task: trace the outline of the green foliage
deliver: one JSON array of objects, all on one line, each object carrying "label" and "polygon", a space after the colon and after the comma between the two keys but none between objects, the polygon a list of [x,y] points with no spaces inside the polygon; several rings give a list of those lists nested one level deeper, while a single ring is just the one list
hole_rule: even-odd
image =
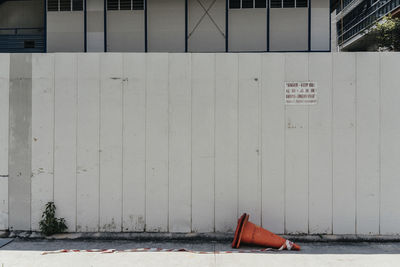
[{"label": "green foliage", "polygon": [[56,208],[54,202],[48,202],[45,207],[45,210],[42,215],[42,219],[39,224],[40,228],[40,230],[44,235],[48,236],[57,233],[61,233],[68,229],[67,228],[66,223],[64,218],[56,218],[55,215]]},{"label": "green foliage", "polygon": [[367,33],[368,38],[376,43],[379,51],[400,51],[400,18],[394,18],[390,15],[384,17],[379,21],[376,22],[373,27],[370,28]]}]

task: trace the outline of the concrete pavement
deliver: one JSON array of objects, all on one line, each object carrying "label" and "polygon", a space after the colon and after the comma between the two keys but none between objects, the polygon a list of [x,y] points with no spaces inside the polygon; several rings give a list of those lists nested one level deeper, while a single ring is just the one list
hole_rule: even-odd
[{"label": "concrete pavement", "polygon": [[186,248],[191,250],[212,252],[224,250],[231,250],[229,242],[160,242],[112,241],[104,241],[38,240],[25,240],[17,239],[0,249],[0,267],[18,266],[41,267],[65,267],[96,266],[100,267],[107,266],[117,267],[122,266],[214,266],[223,267],[248,266],[336,266],[349,266],[353,267],[360,266],[400,266],[400,243],[395,242],[379,243],[299,243],[303,247],[301,252],[278,251],[261,253],[225,254],[196,254],[184,252],[128,252],[107,254],[82,252],[74,253],[42,255],[42,251],[52,251],[62,249],[114,249],[121,250],[146,247],[169,248]]}]

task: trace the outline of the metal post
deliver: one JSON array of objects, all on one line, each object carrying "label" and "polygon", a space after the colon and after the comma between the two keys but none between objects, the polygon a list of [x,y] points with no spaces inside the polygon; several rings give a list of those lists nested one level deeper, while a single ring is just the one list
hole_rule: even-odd
[{"label": "metal post", "polygon": [[226,5],[225,16],[226,14],[225,23],[225,52],[228,52],[229,50],[229,41],[228,43],[229,37],[228,31],[229,33],[229,16],[229,0],[226,0]]},{"label": "metal post", "polygon": [[144,0],[144,8],[145,22],[144,20],[145,26],[145,52],[148,52],[148,22],[147,5],[147,0]]}]

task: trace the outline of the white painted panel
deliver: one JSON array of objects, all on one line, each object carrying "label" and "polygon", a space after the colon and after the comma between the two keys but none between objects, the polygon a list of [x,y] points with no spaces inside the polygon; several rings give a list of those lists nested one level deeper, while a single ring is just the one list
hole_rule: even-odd
[{"label": "white painted panel", "polygon": [[8,54],[0,54],[0,230],[4,230],[8,229],[8,149],[9,117],[9,85],[10,55]]},{"label": "white painted panel", "polygon": [[357,107],[357,128],[356,132],[357,146],[357,153],[356,172],[357,176],[356,185],[357,185],[356,200],[357,234],[379,234],[379,207],[380,197],[379,193],[380,177],[380,116],[380,107],[379,103],[380,97],[379,70],[379,54],[375,53],[359,53],[356,55],[357,69],[356,85]]},{"label": "white painted panel", "polygon": [[47,12],[47,52],[84,52],[84,12],[80,11],[75,11],[73,12]]},{"label": "white painted panel", "polygon": [[122,89],[124,81],[122,68],[123,64],[122,59],[122,54],[108,54],[102,54],[100,59],[101,77],[100,100],[100,215],[100,231],[122,231],[122,174],[122,126],[123,128],[122,113],[123,109],[122,104]]},{"label": "white painted panel", "polygon": [[220,52],[225,51],[225,12],[226,0],[188,0],[188,50],[191,52]]},{"label": "white painted panel", "polygon": [[103,52],[104,50],[104,0],[86,0],[87,2],[87,52]]},{"label": "white painted panel", "polygon": [[104,33],[102,32],[88,32],[87,35],[87,52],[104,52]]},{"label": "white painted panel", "polygon": [[163,0],[148,0],[147,3],[148,25],[148,51],[153,52],[185,52],[185,1],[181,0],[171,0],[167,1]]},{"label": "white painted panel", "polygon": [[144,231],[145,227],[145,215],[146,167],[145,163],[146,155],[145,146],[146,142],[145,123],[145,108],[146,100],[145,96],[146,78],[146,54],[124,54],[124,76],[128,81],[124,83],[123,92],[123,126],[123,220],[123,231]]},{"label": "white painted panel", "polygon": [[270,11],[270,51],[303,51],[308,49],[308,8],[271,8]]},{"label": "white painted panel", "polygon": [[317,104],[309,107],[309,233],[314,234],[320,233],[327,234],[332,233],[332,56],[328,53],[315,53],[309,55],[309,80],[317,83]]},{"label": "white painted panel", "polygon": [[400,106],[398,102],[400,98],[400,93],[398,79],[400,64],[400,54],[384,53],[381,57],[380,69],[381,97],[381,158],[380,162],[381,166],[381,179],[380,228],[381,234],[396,234],[400,233],[400,211],[398,203],[398,199],[400,184],[400,179],[397,177],[400,172],[400,119],[398,115],[400,112]]},{"label": "white painted panel", "polygon": [[[308,106],[301,106],[291,105],[286,107],[286,112],[285,117],[286,121],[285,136],[286,141],[285,146],[285,186],[285,233],[308,233]],[[308,54],[285,54],[285,81],[289,82],[294,81],[308,81]]]},{"label": "white painted panel", "polygon": [[215,124],[215,54],[192,54],[192,231],[197,232],[214,232],[214,209],[214,205],[215,193],[214,195],[215,175],[214,161]]},{"label": "white painted panel", "polygon": [[76,130],[77,116],[76,112],[77,98],[77,75],[76,62],[77,56],[69,54],[55,54],[55,116],[54,171],[54,201],[57,208],[57,216],[65,218],[69,231],[76,232]]},{"label": "white painted panel", "polygon": [[329,27],[330,27],[329,14],[330,10],[328,6],[327,8],[312,8],[311,25],[311,51],[329,51],[330,39],[330,34]]},{"label": "white painted panel", "polygon": [[258,54],[239,54],[239,72],[238,76],[239,80],[238,99],[239,103],[238,110],[238,171],[239,178],[238,189],[238,205],[239,215],[245,212],[249,214],[252,222],[258,225],[261,225],[261,170],[260,161],[261,157],[260,136],[261,118],[260,109],[261,92],[260,88],[261,72],[261,56]]},{"label": "white painted panel", "polygon": [[31,216],[31,230],[39,230],[39,222],[47,202],[53,201],[53,187],[54,171],[53,167],[54,151],[54,55],[48,54],[33,54],[32,57],[32,155],[32,159],[31,206],[32,211]]},{"label": "white painted panel", "polygon": [[262,56],[262,119],[262,226],[271,231],[277,233],[284,233],[284,201],[285,197],[284,193],[285,153],[285,95],[284,88],[285,74],[284,70],[285,58],[283,54],[266,54]]},{"label": "white painted panel", "polygon": [[355,137],[355,125],[356,121],[355,114],[355,81],[356,77],[355,70],[355,54],[351,53],[342,54],[338,53],[333,55],[333,152],[333,234],[355,234],[355,228],[356,199],[355,170],[356,150]]},{"label": "white painted panel", "polygon": [[229,32],[228,36],[229,44],[229,51],[247,52],[254,51],[267,51],[267,13],[265,8],[250,8],[248,9],[229,9]]},{"label": "white painted panel", "polygon": [[238,215],[238,155],[238,59],[238,54],[216,54],[216,71],[215,126],[215,230],[219,232],[235,231]]},{"label": "white painted panel", "polygon": [[144,13],[144,11],[138,10],[133,11],[127,10],[123,10],[119,11],[107,11],[107,52],[144,52],[145,48]]},{"label": "white painted panel", "polygon": [[330,0],[312,0],[311,3],[311,51],[329,51],[330,39]]},{"label": "white painted panel", "polygon": [[168,54],[147,54],[146,73],[147,71],[146,80],[146,134],[146,230],[150,232],[164,232],[168,231],[168,181],[169,183],[168,171],[168,83],[169,79],[168,74]]},{"label": "white painted panel", "polygon": [[191,54],[181,54],[170,54],[169,57],[169,149],[169,232],[191,232]]},{"label": "white painted panel", "polygon": [[100,96],[100,58],[99,54],[79,54],[77,59],[78,65],[78,79],[77,84],[78,88],[77,111],[77,206],[77,232],[93,232],[98,231],[99,227],[99,130]]}]

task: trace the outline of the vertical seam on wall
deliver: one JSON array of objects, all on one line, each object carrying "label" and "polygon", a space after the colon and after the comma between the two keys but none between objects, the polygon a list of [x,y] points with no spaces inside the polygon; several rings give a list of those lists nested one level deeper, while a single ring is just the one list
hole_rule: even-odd
[{"label": "vertical seam on wall", "polygon": [[379,164],[379,197],[378,201],[379,205],[378,211],[379,213],[378,224],[379,222],[378,228],[378,232],[380,236],[381,232],[381,197],[382,173],[382,166],[381,168],[382,162],[382,157],[381,159],[382,151],[382,82],[381,75],[382,77],[381,66],[381,54],[379,54],[379,64],[378,62],[379,70],[379,81],[378,79],[379,85],[379,135]]},{"label": "vertical seam on wall", "polygon": [[260,194],[260,223],[261,227],[263,222],[262,218],[263,204],[263,196],[262,191],[263,193],[262,168],[262,123],[263,119],[262,112],[262,90],[263,86],[262,81],[263,57],[263,54],[259,55],[260,65],[258,81],[258,115],[259,119],[258,124],[259,122],[258,137],[258,167],[260,186],[259,190]]},{"label": "vertical seam on wall", "polygon": [[333,235],[333,217],[334,213],[333,210],[334,206],[333,202],[334,198],[333,196],[334,192],[333,185],[334,175],[334,171],[333,148],[334,148],[333,144],[334,136],[333,138],[334,128],[334,98],[333,100],[334,95],[333,91],[334,91],[333,79],[334,75],[334,58],[332,53],[331,55],[331,104],[331,161],[332,167],[331,165],[332,170],[331,175],[331,201],[331,232]]},{"label": "vertical seam on wall", "polygon": [[7,222],[8,229],[11,230],[10,227],[10,175],[10,149],[11,123],[11,117],[10,119],[11,111],[11,63],[12,65],[11,58],[11,54],[8,54],[9,62],[8,71],[9,69],[8,78],[8,126],[7,136],[8,136],[6,143],[7,141],[7,172],[8,176],[7,181],[7,211],[8,215]]},{"label": "vertical seam on wall", "polygon": [[78,224],[78,177],[77,173],[78,169],[78,118],[78,100],[78,65],[77,54],[75,54],[73,58],[74,58],[75,76],[75,98],[76,96],[75,103],[75,231],[77,231]]},{"label": "vertical seam on wall", "polygon": [[192,71],[193,67],[192,64],[192,60],[193,54],[190,54],[190,107],[191,115],[190,113],[191,118],[190,123],[190,134],[191,138],[190,147],[190,174],[191,172],[190,179],[190,227],[192,233],[193,231],[193,88],[192,81],[193,83],[192,75]]},{"label": "vertical seam on wall", "polygon": [[121,230],[123,233],[124,229],[124,156],[125,152],[124,145],[124,141],[125,121],[125,101],[124,103],[125,95],[125,82],[127,81],[125,76],[125,67],[124,69],[125,63],[125,59],[124,54],[119,54],[121,55],[122,63],[122,82],[121,91],[122,89],[121,96],[121,101],[122,109],[121,113],[122,117],[122,131],[121,135],[122,139],[121,140],[121,146],[122,150],[121,152],[122,156],[121,163],[121,172],[122,176],[121,191]]},{"label": "vertical seam on wall", "polygon": [[[286,181],[286,144],[287,146],[286,137],[286,111],[287,109],[285,103],[284,106],[284,122],[283,126],[284,130],[284,149],[283,153],[284,157],[283,161],[284,169],[283,173],[284,173],[283,177],[284,195],[283,201],[284,205],[283,209],[284,213],[284,219],[283,217],[284,223],[284,233],[286,234],[287,231],[286,226]],[[283,55],[284,61],[283,74],[284,72],[284,82],[286,79],[286,65],[287,55]],[[285,98],[285,97],[284,93],[282,97]]]},{"label": "vertical seam on wall", "polygon": [[[310,107],[311,106],[307,105],[307,180],[307,194],[308,198],[307,201],[307,228],[308,234],[310,234]],[[308,52],[307,57],[307,69],[308,83],[310,80],[310,55]]]},{"label": "vertical seam on wall", "polygon": [[333,235],[334,233],[334,192],[335,194],[334,185],[335,172],[334,165],[334,131],[335,133],[334,124],[334,102],[335,104],[334,98],[335,94],[334,93],[334,87],[335,89],[334,82],[334,73],[335,67],[333,54],[331,54],[331,65],[332,69],[331,74],[331,81],[332,85],[331,96],[331,105],[332,103],[331,112],[331,134],[332,132],[331,139],[331,144],[332,148],[331,152],[332,170],[332,176],[331,183],[332,189],[331,187],[332,201],[331,205],[332,211],[331,210],[332,215],[332,230],[331,230]]},{"label": "vertical seam on wall", "polygon": [[358,137],[357,139],[358,131],[358,97],[357,99],[358,94],[357,77],[358,79],[357,62],[358,62],[357,58],[357,54],[355,52],[354,57],[354,62],[355,60],[354,68],[355,74],[354,72],[355,80],[355,105],[354,109],[355,115],[355,123],[354,128],[355,133],[354,137],[355,143],[354,149],[356,150],[354,152],[355,166],[354,172],[355,176],[355,192],[354,190],[355,196],[355,234],[357,234],[358,214],[358,162],[358,158],[357,154],[358,146]]},{"label": "vertical seam on wall", "polygon": [[170,55],[168,52],[167,57],[167,76],[168,74],[167,80],[168,78],[167,87],[167,121],[168,123],[167,128],[168,126],[167,133],[167,176],[168,184],[167,189],[168,195],[167,206],[168,204],[167,211],[167,231],[171,232],[170,225],[170,173],[170,156],[169,158],[170,150],[170,122],[171,124],[170,118],[171,120],[170,111],[171,113],[170,106],[170,59]]},{"label": "vertical seam on wall", "polygon": [[240,135],[239,131],[240,125],[240,80],[239,76],[240,70],[240,54],[237,54],[237,76],[236,74],[237,80],[237,217],[239,217],[240,201],[240,197],[239,193],[240,193],[239,189],[240,183],[240,175],[239,171],[240,171],[239,165],[240,161],[239,144]]},{"label": "vertical seam on wall", "polygon": [[53,61],[52,63],[53,67],[52,83],[53,81],[53,117],[53,143],[52,154],[53,160],[52,164],[53,172],[52,194],[52,198],[53,202],[55,197],[54,194],[55,186],[55,147],[56,149],[55,142],[55,127],[56,121],[55,117],[56,97],[56,88],[55,83],[56,69],[55,64],[56,66],[56,57],[53,53],[52,57]]},{"label": "vertical seam on wall", "polygon": [[[146,231],[147,225],[147,168],[148,164],[147,159],[147,78],[148,56],[149,55],[145,54],[145,86],[144,95],[145,99],[144,104],[145,108],[144,109],[144,114],[145,118],[144,123],[144,133],[145,141],[144,139],[145,145],[145,150],[144,152],[145,156],[144,185],[145,198],[144,199],[144,224],[143,231]],[[145,3],[147,3],[147,0],[145,0]]]},{"label": "vertical seam on wall", "polygon": [[259,145],[260,161],[259,159],[260,165],[260,185],[261,191],[260,198],[261,203],[260,208],[261,206],[260,222],[261,228],[263,225],[263,137],[262,139],[263,133],[263,100],[263,79],[263,75],[264,59],[263,61],[264,55],[260,55],[261,60],[260,75],[259,81],[260,81],[259,102],[260,125],[259,128]]},{"label": "vertical seam on wall", "polygon": [[6,158],[7,163],[6,168],[7,172],[6,175],[8,175],[7,178],[7,213],[6,226],[8,230],[10,225],[9,219],[10,207],[10,197],[9,192],[10,178],[9,163],[10,165],[9,156],[10,148],[9,150],[10,142],[10,97],[11,91],[10,93],[11,73],[11,54],[7,54],[8,58],[8,87],[6,91],[8,94],[7,98],[8,104],[8,108],[6,112],[8,112],[7,116],[6,117],[7,122],[6,127],[8,127],[6,135],[7,135],[6,145],[7,147],[7,156],[6,154],[7,160]]},{"label": "vertical seam on wall", "polygon": [[33,171],[32,167],[33,167],[32,163],[33,145],[33,128],[32,130],[33,121],[32,123],[33,117],[33,56],[32,54],[31,67],[31,114],[31,127],[30,134],[28,138],[31,148],[31,154],[29,162],[30,164],[30,182],[31,184],[29,189],[30,197],[29,207],[30,211],[29,220],[30,220],[29,227],[31,231],[33,229],[32,224],[32,194],[33,196],[32,188],[33,184],[32,180],[33,176]]},{"label": "vertical seam on wall", "polygon": [[213,54],[214,60],[214,110],[214,115],[213,113],[214,119],[214,127],[213,140],[214,138],[213,145],[214,153],[213,157],[214,161],[213,172],[214,188],[213,186],[214,195],[213,204],[214,212],[213,210],[214,215],[213,222],[213,230],[215,233],[216,229],[216,109],[217,111],[216,106],[217,101],[216,100],[217,96],[216,92],[217,88],[216,83],[217,77],[216,73],[217,69],[216,65],[217,63],[217,57],[215,53]]},{"label": "vertical seam on wall", "polygon": [[101,54],[99,57],[99,97],[98,101],[99,107],[98,124],[99,122],[98,129],[99,129],[98,134],[98,164],[99,162],[98,169],[98,175],[99,179],[98,188],[98,225],[97,227],[99,232],[101,228],[100,226],[101,200],[101,156],[102,152],[101,141],[101,111],[101,106],[102,86],[102,74],[101,76],[102,68],[102,61],[103,57]]}]

